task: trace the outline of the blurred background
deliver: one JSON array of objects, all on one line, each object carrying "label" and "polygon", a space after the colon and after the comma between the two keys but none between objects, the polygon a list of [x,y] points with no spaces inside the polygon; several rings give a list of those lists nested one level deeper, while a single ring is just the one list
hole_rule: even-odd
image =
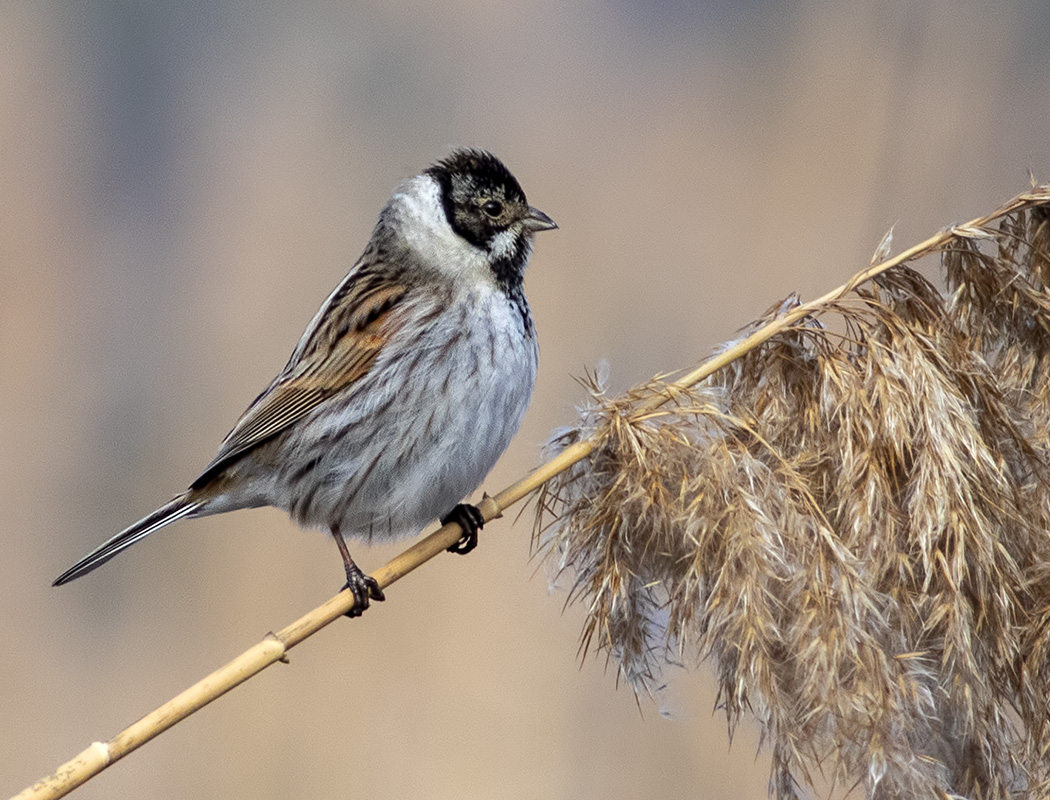
[{"label": "blurred background", "polygon": [[[536,464],[551,429],[571,422],[584,394],[571,377],[607,358],[616,391],[668,369],[690,366],[789,291],[812,299],[865,264],[885,231],[896,224],[895,250],[995,207],[1050,171],[1050,5],[1040,2],[678,0],[519,4],[309,0],[250,4],[209,0],[163,3],[36,1],[0,3],[0,540],[0,624],[7,638],[0,674],[0,795],[12,794],[97,740],[107,738],[247,647],[329,597],[343,583],[339,556],[328,536],[298,530],[283,513],[263,509],[179,524],[69,587],[51,589],[50,580],[97,544],[167,499],[197,475],[241,411],[283,364],[309,319],[358,254],[394,185],[461,144],[488,147],[509,163],[533,203],[557,220],[562,230],[541,236],[526,280],[543,350],[537,389],[523,430],[484,486],[493,493]],[[355,622],[339,622],[291,652],[291,666],[277,665],[88,783],[76,797],[765,798],[769,766],[754,725],[740,727],[731,746],[705,664],[670,670],[663,694],[637,701],[601,660],[576,658],[582,608],[568,607],[530,551],[531,512],[491,524],[471,558],[440,557],[387,591],[388,601]],[[380,565],[400,547],[354,548],[365,569]]]}]

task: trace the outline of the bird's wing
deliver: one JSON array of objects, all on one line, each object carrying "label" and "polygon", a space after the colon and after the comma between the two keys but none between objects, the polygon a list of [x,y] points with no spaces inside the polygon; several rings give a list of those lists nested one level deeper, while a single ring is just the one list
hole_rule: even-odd
[{"label": "bird's wing", "polygon": [[396,318],[408,295],[407,287],[367,272],[357,273],[352,272],[331,295],[310,325],[285,368],[269,387],[252,403],[223,442],[216,457],[193,483],[190,490],[202,488],[234,461],[265,441],[302,419],[326,400],[360,380],[369,372],[378,355],[397,327]]}]

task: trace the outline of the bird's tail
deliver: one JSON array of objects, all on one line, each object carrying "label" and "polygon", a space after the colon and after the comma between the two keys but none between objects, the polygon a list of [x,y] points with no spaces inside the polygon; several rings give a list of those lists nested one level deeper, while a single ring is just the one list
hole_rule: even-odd
[{"label": "bird's tail", "polygon": [[182,494],[118,534],[101,545],[59,576],[52,585],[57,586],[67,583],[88,573],[145,537],[172,522],[195,512],[204,504],[198,500],[191,500],[187,494]]}]

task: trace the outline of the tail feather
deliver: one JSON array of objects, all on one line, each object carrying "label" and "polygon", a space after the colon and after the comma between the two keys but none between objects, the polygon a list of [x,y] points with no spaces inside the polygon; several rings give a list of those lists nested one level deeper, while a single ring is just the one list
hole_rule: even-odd
[{"label": "tail feather", "polygon": [[63,573],[54,581],[53,586],[57,586],[67,583],[88,573],[145,537],[174,521],[191,514],[202,506],[202,502],[190,500],[187,495],[180,495],[102,544]]}]

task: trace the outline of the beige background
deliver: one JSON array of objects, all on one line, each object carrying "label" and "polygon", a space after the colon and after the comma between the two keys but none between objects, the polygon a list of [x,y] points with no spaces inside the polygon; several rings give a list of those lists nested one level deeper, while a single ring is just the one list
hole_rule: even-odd
[{"label": "beige background", "polygon": [[[0,5],[0,619],[0,796],[15,792],[89,744],[116,731],[340,587],[342,569],[332,542],[268,509],[179,524],[69,587],[51,589],[50,580],[86,551],[169,497],[197,474],[241,410],[280,368],[313,312],[358,254],[391,187],[460,143],[489,147],[507,161],[534,202],[562,225],[540,239],[527,279],[543,351],[536,395],[520,435],[485,485],[495,491],[533,465],[550,430],[570,421],[583,393],[570,376],[608,358],[615,389],[694,361],[790,290],[814,297],[866,262],[885,230],[896,223],[898,249],[946,224],[983,213],[1027,186],[1027,169],[1050,179],[1050,6],[1041,2],[691,2],[477,3],[232,3],[12,2]],[[442,557],[387,592],[389,601],[356,623],[340,622],[293,652],[291,665],[275,667],[95,779],[77,797],[764,798],[768,769],[754,725],[742,727],[730,748],[705,665],[669,671],[666,693],[639,706],[600,661],[575,658],[582,609],[568,609],[529,556],[530,523],[509,518],[492,525],[471,558]],[[397,549],[357,547],[363,566],[377,566]]]}]

